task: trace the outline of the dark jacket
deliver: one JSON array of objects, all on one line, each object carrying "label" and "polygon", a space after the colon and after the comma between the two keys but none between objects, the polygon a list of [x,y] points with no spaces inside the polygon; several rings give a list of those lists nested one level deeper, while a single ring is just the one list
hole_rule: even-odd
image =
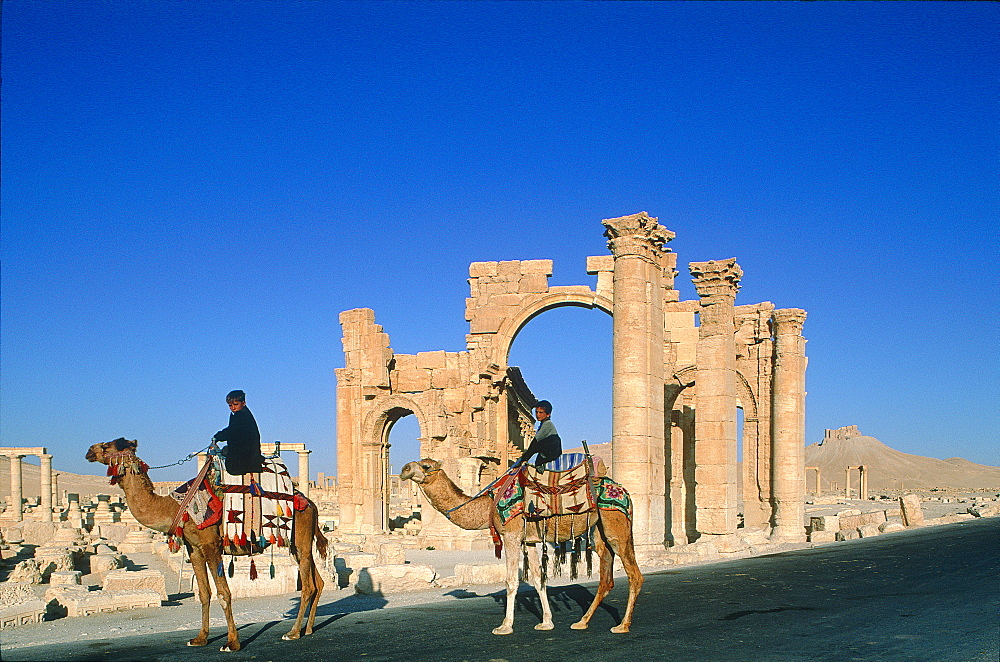
[{"label": "dark jacket", "polygon": [[229,474],[237,475],[260,472],[262,468],[262,461],[259,430],[254,417],[248,408],[244,407],[238,411],[231,413],[228,427],[216,433],[215,440],[229,442],[224,450],[226,470]]},{"label": "dark jacket", "polygon": [[546,419],[539,427],[531,443],[521,456],[518,462],[524,462],[537,452],[536,465],[542,465],[558,458],[562,453],[561,440],[551,419]]}]

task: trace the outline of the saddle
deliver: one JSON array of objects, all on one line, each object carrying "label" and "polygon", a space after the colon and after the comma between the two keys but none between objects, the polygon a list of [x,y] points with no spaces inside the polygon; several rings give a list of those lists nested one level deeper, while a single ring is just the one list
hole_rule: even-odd
[{"label": "saddle", "polygon": [[556,516],[587,513],[600,509],[618,509],[631,517],[631,501],[627,491],[608,477],[605,463],[597,456],[591,456],[589,471],[587,465],[587,456],[581,453],[564,454],[545,465],[542,472],[529,465],[499,481],[492,494],[502,525],[521,513],[529,520],[538,520]]},{"label": "saddle", "polygon": [[182,503],[187,500],[183,521],[192,520],[200,530],[219,523],[224,554],[245,556],[258,554],[271,545],[287,548],[294,539],[294,511],[306,509],[308,501],[300,492],[296,491],[286,466],[280,457],[265,458],[260,473],[233,475],[226,472],[220,455],[213,454],[208,457],[211,464],[192,496],[187,497],[197,478],[178,487],[169,496]]}]

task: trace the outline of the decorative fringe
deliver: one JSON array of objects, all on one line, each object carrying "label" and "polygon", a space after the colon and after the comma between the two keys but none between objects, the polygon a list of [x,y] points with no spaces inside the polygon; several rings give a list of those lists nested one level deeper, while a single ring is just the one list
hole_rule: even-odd
[{"label": "decorative fringe", "polygon": [[274,579],[276,575],[276,569],[274,564],[273,561],[270,564],[269,573],[270,579]]},{"label": "decorative fringe", "polygon": [[573,547],[570,563],[570,579],[575,581],[578,577],[578,566],[583,545],[583,536],[581,536],[572,541]]},{"label": "decorative fringe", "polygon": [[251,557],[249,576],[251,580],[256,580],[258,577],[258,573],[254,561]]},{"label": "decorative fringe", "polygon": [[235,560],[231,559],[228,569],[228,575],[231,579],[234,575],[234,561]]},{"label": "decorative fringe", "polygon": [[548,543],[546,542],[548,535],[548,519],[543,520],[541,563],[540,570],[540,582],[542,586],[545,586],[547,582],[548,560]]},{"label": "decorative fringe", "polygon": [[523,581],[530,582],[530,577],[529,570],[530,566],[526,543],[522,542],[522,555],[523,557],[522,562],[523,566],[522,571]]},{"label": "decorative fringe", "polygon": [[221,559],[220,561],[217,568],[216,573],[218,577],[223,577],[225,574],[224,563]]}]

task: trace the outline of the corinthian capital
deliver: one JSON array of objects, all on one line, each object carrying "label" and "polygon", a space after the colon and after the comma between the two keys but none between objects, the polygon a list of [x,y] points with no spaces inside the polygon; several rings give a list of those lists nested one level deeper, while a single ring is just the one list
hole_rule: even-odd
[{"label": "corinthian capital", "polygon": [[788,309],[778,309],[773,311],[773,318],[775,325],[775,335],[789,334],[801,335],[802,330],[807,314],[805,310],[794,308]]},{"label": "corinthian capital", "polygon": [[668,251],[665,244],[674,238],[675,234],[659,224],[656,217],[650,217],[645,211],[632,215],[602,220],[606,229],[605,235],[608,239],[608,247],[615,259],[630,255],[639,257],[658,264],[662,254]]},{"label": "corinthian capital", "polygon": [[724,260],[690,263],[689,268],[697,294],[701,297],[703,305],[709,305],[725,299],[735,300],[742,274],[742,270],[736,262],[736,257]]}]

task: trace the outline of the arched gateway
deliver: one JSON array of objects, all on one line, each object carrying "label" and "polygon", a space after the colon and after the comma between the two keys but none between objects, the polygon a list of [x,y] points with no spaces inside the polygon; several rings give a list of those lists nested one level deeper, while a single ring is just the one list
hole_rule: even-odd
[{"label": "arched gateway", "polygon": [[[510,347],[519,330],[533,317],[558,306],[579,306],[601,309],[613,315],[612,444],[614,478],[628,487],[634,499],[636,548],[651,552],[700,538],[730,534],[737,530],[741,503],[745,527],[772,527],[775,538],[803,541],[805,342],[800,333],[806,312],[798,309],[775,310],[773,304],[735,305],[742,271],[733,259],[689,264],[699,300],[681,301],[674,285],[677,256],[665,247],[674,235],[646,213],[604,220],[611,255],[587,257],[587,273],[597,276],[597,286],[549,286],[551,260],[479,262],[470,264],[470,296],[466,301],[467,351],[396,354],[370,308],[341,313],[346,367],[337,370],[338,481],[342,531],[361,533],[386,531],[387,438],[391,425],[403,415],[416,414],[421,429],[421,455],[443,460],[471,494],[502,472],[519,456],[532,429],[534,397],[516,369],[507,365]],[[473,544],[455,528],[426,521],[423,530],[440,546]],[[744,409],[742,491],[737,492],[737,407]]]}]

